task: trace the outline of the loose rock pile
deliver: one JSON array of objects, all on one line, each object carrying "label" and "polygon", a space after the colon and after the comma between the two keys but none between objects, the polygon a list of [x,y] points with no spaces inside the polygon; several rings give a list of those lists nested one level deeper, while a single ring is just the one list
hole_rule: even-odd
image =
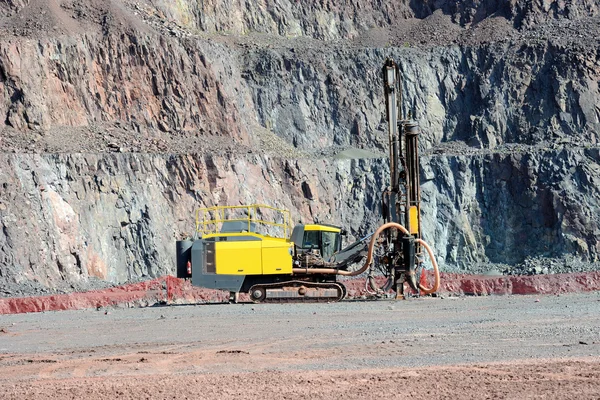
[{"label": "loose rock pile", "polygon": [[513,266],[507,266],[507,268],[503,270],[503,275],[537,275],[554,274],[580,272],[593,271],[600,270],[600,263],[586,263],[575,257],[566,255],[560,258],[540,257],[529,257],[523,261],[523,262]]}]

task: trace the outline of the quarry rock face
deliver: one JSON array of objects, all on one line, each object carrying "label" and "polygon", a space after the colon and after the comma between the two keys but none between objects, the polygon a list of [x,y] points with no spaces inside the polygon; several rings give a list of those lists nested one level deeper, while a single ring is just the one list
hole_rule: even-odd
[{"label": "quarry rock face", "polygon": [[[370,2],[106,1],[9,1],[0,5],[0,111],[3,123],[0,140],[0,290],[69,290],[155,277],[174,272],[174,240],[194,234],[197,207],[262,203],[291,210],[294,222],[331,222],[348,228],[352,240],[371,233],[380,222],[379,202],[388,180],[387,144],[381,66],[388,56],[398,61],[402,80],[403,112],[417,119],[421,127],[423,226],[425,240],[432,244],[443,270],[466,272],[513,268],[531,260],[545,273],[598,268],[600,249],[600,71],[598,7],[594,1],[529,1],[393,2],[377,5]],[[374,158],[357,158],[351,149],[369,150]]]},{"label": "quarry rock face", "polygon": [[[467,270],[480,263],[517,264],[530,257],[553,258],[576,254],[580,260],[591,263],[599,262],[598,221],[596,214],[600,203],[599,179],[600,159],[598,149],[562,149],[558,150],[536,151],[516,151],[475,156],[433,157],[423,166],[430,174],[423,184],[424,222],[431,232],[425,235],[434,243],[438,256],[448,264],[456,265]],[[547,261],[545,267],[551,267]]]},{"label": "quarry rock face", "polygon": [[4,189],[0,204],[1,213],[2,261],[2,278],[18,283],[31,280],[46,286],[62,288],[65,280],[78,289],[91,277],[112,282],[122,282],[144,278],[153,278],[174,273],[174,241],[194,235],[196,228],[196,208],[218,204],[236,205],[258,203],[291,210],[293,222],[333,221],[342,219],[353,235],[366,234],[365,221],[375,221],[376,193],[372,189],[382,185],[382,161],[344,160],[334,162],[323,160],[297,160],[293,162],[264,156],[224,157],[209,155],[110,154],[88,155],[45,155],[4,155],[1,160],[0,186]]}]

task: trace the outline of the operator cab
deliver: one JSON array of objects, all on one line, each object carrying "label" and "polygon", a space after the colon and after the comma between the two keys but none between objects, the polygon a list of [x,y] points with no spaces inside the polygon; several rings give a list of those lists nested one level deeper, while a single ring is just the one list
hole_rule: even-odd
[{"label": "operator cab", "polygon": [[310,224],[306,225],[296,225],[292,231],[291,240],[294,244],[294,249],[295,255],[308,252],[318,253],[324,260],[329,260],[331,256],[341,250],[342,243],[341,236],[346,233],[339,227],[333,225],[323,224]]}]

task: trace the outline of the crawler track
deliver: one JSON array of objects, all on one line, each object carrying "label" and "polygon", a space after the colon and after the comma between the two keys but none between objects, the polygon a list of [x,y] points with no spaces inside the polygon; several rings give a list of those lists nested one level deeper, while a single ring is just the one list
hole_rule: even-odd
[{"label": "crawler track", "polygon": [[329,302],[336,302],[342,300],[346,294],[346,287],[340,283],[332,282],[321,283],[301,281],[290,281],[288,282],[269,284],[258,284],[251,287],[249,291],[250,299],[256,303],[306,303]]}]

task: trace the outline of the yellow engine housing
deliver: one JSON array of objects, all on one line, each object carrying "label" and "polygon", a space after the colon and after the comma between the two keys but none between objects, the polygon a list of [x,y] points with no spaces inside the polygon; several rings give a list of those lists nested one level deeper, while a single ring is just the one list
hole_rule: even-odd
[{"label": "yellow engine housing", "polygon": [[215,237],[215,272],[219,275],[258,275],[281,274],[292,274],[291,242],[285,239],[266,236],[260,234],[247,232],[242,233],[219,234],[204,236],[203,240],[208,241]]}]

